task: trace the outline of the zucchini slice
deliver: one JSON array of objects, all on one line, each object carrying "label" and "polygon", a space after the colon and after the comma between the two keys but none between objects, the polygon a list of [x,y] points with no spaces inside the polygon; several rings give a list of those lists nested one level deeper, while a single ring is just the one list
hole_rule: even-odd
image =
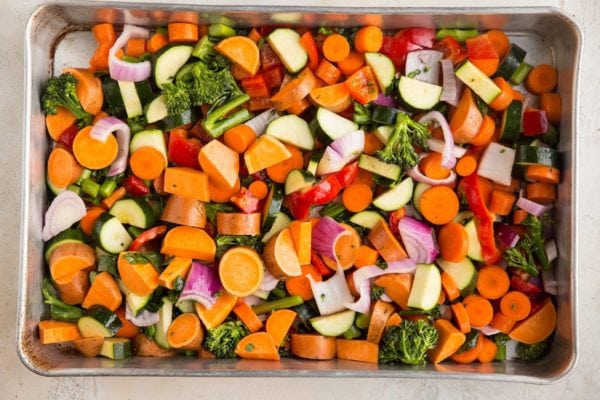
[{"label": "zucchini slice", "polygon": [[271,226],[271,228],[262,236],[264,237],[260,240],[264,243],[268,242],[269,239],[282,230],[290,225],[292,221],[288,215],[282,212],[278,212],[275,216],[274,221]]},{"label": "zucchini slice", "polygon": [[200,119],[200,112],[198,107],[194,107],[177,114],[169,115],[158,122],[159,126],[165,131],[169,131],[178,127],[193,123]]},{"label": "zucchini slice", "polygon": [[270,45],[281,60],[288,72],[293,73],[299,72],[306,64],[308,60],[308,54],[300,42],[300,35],[292,29],[286,28],[278,28],[268,35],[267,40]]},{"label": "zucchini slice", "polygon": [[321,107],[319,107],[316,113],[315,121],[313,123],[315,126],[317,134],[317,138],[324,144],[329,144],[335,140],[347,134],[355,131],[359,129],[358,125],[352,121],[345,118],[333,112]]},{"label": "zucchini slice", "polygon": [[489,105],[501,92],[501,90],[489,77],[473,64],[469,61],[466,61],[463,65],[458,68],[455,73],[458,78],[476,94]]},{"label": "zucchini slice", "polygon": [[402,173],[402,170],[399,165],[387,163],[381,161],[375,157],[366,154],[362,154],[359,159],[358,163],[358,167],[373,173],[377,175],[382,176],[393,181],[397,181],[400,177]]},{"label": "zucchini slice", "polygon": [[193,47],[189,45],[177,44],[167,46],[159,51],[153,63],[154,67],[154,79],[156,84],[159,89],[163,89],[164,84],[173,82],[177,72],[188,60],[191,56]]},{"label": "zucchini slice", "polygon": [[298,169],[293,169],[288,175],[286,179],[285,186],[285,193],[286,195],[308,188],[312,186],[316,180],[315,176],[306,171]]},{"label": "zucchini slice", "polygon": [[364,228],[371,229],[381,220],[384,218],[378,212],[370,210],[366,210],[355,214],[349,218],[349,221],[354,224]]},{"label": "zucchini slice", "polygon": [[414,186],[412,178],[406,176],[399,184],[378,196],[373,201],[373,205],[378,208],[385,211],[393,211],[398,209],[409,203],[413,194],[413,190]]},{"label": "zucchini slice", "polygon": [[506,55],[500,64],[498,70],[498,74],[505,78],[507,80],[509,80],[524,60],[526,55],[526,51],[517,45],[512,43]]},{"label": "zucchini slice", "polygon": [[167,107],[166,100],[165,96],[161,94],[148,103],[145,108],[144,112],[148,125],[162,120],[168,116],[168,112]]},{"label": "zucchini slice", "polygon": [[428,83],[404,76],[401,76],[398,87],[400,95],[403,101],[411,107],[421,110],[427,110],[433,108],[438,103],[441,96],[442,90],[441,86]]},{"label": "zucchini slice", "polygon": [[108,213],[116,217],[123,224],[128,224],[135,227],[145,229],[154,225],[156,218],[154,211],[150,205],[143,198],[132,198],[128,199],[123,199],[116,201]]},{"label": "zucchini slice", "polygon": [[501,130],[500,141],[505,142],[515,142],[519,137],[521,129],[522,107],[522,102],[517,100],[511,102],[507,108],[503,111],[501,125]]},{"label": "zucchini slice", "polygon": [[284,192],[281,186],[273,183],[266,198],[263,210],[262,221],[262,231],[266,232],[270,230],[283,204]]},{"label": "zucchini slice", "polygon": [[169,349],[170,347],[167,340],[167,331],[172,321],[173,309],[173,303],[166,297],[162,298],[163,303],[159,310],[159,322],[155,324],[156,332],[154,338],[157,344],[165,349]]},{"label": "zucchini slice", "polygon": [[371,67],[380,88],[385,94],[390,94],[393,89],[396,70],[392,61],[386,56],[384,54],[368,52],[364,54],[366,64]]},{"label": "zucchini slice", "polygon": [[478,261],[483,261],[482,249],[481,248],[474,219],[472,219],[464,225],[467,232],[468,242],[469,243],[468,248],[467,255],[471,260]]},{"label": "zucchini slice", "polygon": [[98,218],[95,223],[92,231],[94,240],[107,252],[113,254],[117,254],[127,249],[133,240],[127,231],[116,217],[107,213],[103,213]]},{"label": "zucchini slice", "polygon": [[119,360],[129,358],[132,356],[131,341],[125,338],[106,338],[103,343],[102,348],[100,352],[101,355],[114,360]]},{"label": "zucchini slice", "polygon": [[558,168],[560,164],[559,153],[553,148],[537,146],[519,145],[516,151],[516,157],[515,164],[522,165],[526,165],[539,164],[546,165],[551,167]]},{"label": "zucchini slice", "polygon": [[265,134],[272,136],[284,142],[305,150],[312,150],[314,147],[314,138],[307,122],[303,119],[293,114],[289,114],[277,118],[270,122],[266,129]]},{"label": "zucchini slice", "polygon": [[123,324],[117,315],[106,307],[99,305],[94,305],[88,309],[86,315],[80,318],[77,323],[80,332],[83,337],[112,337],[122,328]]}]

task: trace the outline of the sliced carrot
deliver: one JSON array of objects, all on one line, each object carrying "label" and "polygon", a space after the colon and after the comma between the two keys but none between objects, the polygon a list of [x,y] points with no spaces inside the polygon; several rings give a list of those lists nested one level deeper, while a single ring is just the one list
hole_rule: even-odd
[{"label": "sliced carrot", "polygon": [[452,221],[459,211],[459,202],[456,193],[450,188],[446,186],[433,186],[425,191],[422,196],[419,203],[419,207],[425,219],[434,224],[441,225],[447,224]]},{"label": "sliced carrot", "polygon": [[515,210],[513,214],[513,224],[517,225],[522,224],[522,223],[526,218],[529,215],[528,212],[520,209],[519,210]]},{"label": "sliced carrot", "polygon": [[536,182],[527,184],[526,189],[526,197],[530,200],[538,203],[545,204],[550,204],[554,203],[557,199],[557,189],[556,185],[548,183],[542,182]]},{"label": "sliced carrot", "polygon": [[43,344],[62,343],[71,341],[81,339],[82,337],[76,324],[74,323],[51,320],[44,320],[39,323],[38,326],[40,341]]},{"label": "sliced carrot", "polygon": [[47,165],[47,174],[50,181],[55,187],[63,189],[77,181],[83,172],[83,168],[79,165],[71,153],[64,149],[56,147],[51,152],[48,158]]},{"label": "sliced carrot", "polygon": [[350,93],[343,83],[339,83],[321,87],[316,87],[310,91],[310,97],[313,103],[321,107],[323,107],[333,112],[338,113],[343,111],[351,105],[352,101]]},{"label": "sliced carrot", "polygon": [[115,42],[116,38],[114,27],[111,23],[103,23],[94,25],[91,29],[95,39],[98,44],[107,43],[112,45]]},{"label": "sliced carrot", "polygon": [[363,54],[356,51],[351,51],[347,57],[341,61],[337,62],[337,66],[340,71],[346,76],[350,76],[361,68],[365,65],[365,59]]},{"label": "sliced carrot", "polygon": [[256,332],[244,337],[236,346],[235,353],[242,358],[247,359],[269,360],[278,361],[280,360],[277,344],[271,335],[266,332]]},{"label": "sliced carrot", "polygon": [[508,51],[510,46],[510,42],[507,36],[503,31],[499,30],[491,30],[485,33],[490,40],[493,47],[498,54],[499,57],[502,58],[506,55]]},{"label": "sliced carrot", "polygon": [[460,331],[465,334],[471,332],[471,325],[470,321],[469,316],[463,304],[458,302],[451,305],[452,313],[457,326]]},{"label": "sliced carrot", "polygon": [[545,111],[549,122],[552,124],[556,124],[560,123],[562,111],[562,103],[561,99],[560,94],[556,93],[546,93],[540,93],[539,102],[540,108]]},{"label": "sliced carrot", "polygon": [[534,164],[526,167],[525,174],[525,178],[530,182],[540,182],[557,185],[560,181],[560,169],[540,164]]},{"label": "sliced carrot", "polygon": [[479,294],[485,298],[492,300],[498,299],[505,295],[508,291],[510,286],[510,279],[504,268],[496,265],[489,265],[482,268],[478,271],[477,283],[476,286]]},{"label": "sliced carrot", "polygon": [[355,212],[359,212],[365,210],[371,203],[373,196],[373,192],[369,186],[363,183],[352,183],[345,188],[342,196],[342,200],[345,207],[348,211]]},{"label": "sliced carrot", "polygon": [[95,116],[102,109],[104,98],[102,87],[100,79],[89,69],[73,68],[65,68],[62,72],[72,74],[77,80],[76,94],[81,104],[85,111]]},{"label": "sliced carrot", "polygon": [[117,263],[119,274],[124,284],[130,291],[139,296],[146,296],[152,293],[159,285],[159,274],[150,262],[144,262],[130,261],[129,258],[135,256],[135,252],[123,252],[119,254]]},{"label": "sliced carrot", "polygon": [[94,170],[102,169],[107,167],[116,159],[118,152],[118,144],[116,139],[113,135],[109,135],[106,141],[102,142],[91,137],[90,133],[93,127],[89,126],[80,130],[75,137],[73,144],[73,153],[79,164],[86,168]]},{"label": "sliced carrot", "polygon": [[168,24],[168,38],[171,43],[196,43],[199,39],[199,33],[197,24],[182,22],[173,22]]},{"label": "sliced carrot", "polygon": [[164,190],[168,193],[192,198],[206,202],[210,200],[209,183],[207,174],[192,168],[184,167],[170,167],[165,169],[164,180]]},{"label": "sliced carrot", "polygon": [[384,147],[384,144],[379,140],[375,134],[368,132],[366,133],[365,134],[365,145],[363,151],[366,154],[370,155],[374,155],[376,152]]},{"label": "sliced carrot", "polygon": [[497,77],[492,80],[501,90],[501,92],[489,105],[490,108],[496,111],[502,111],[506,109],[514,99],[514,90],[510,84],[502,77]]},{"label": "sliced carrot", "polygon": [[432,152],[425,156],[419,163],[419,167],[422,173],[432,179],[443,179],[447,178],[450,174],[450,169],[446,168],[441,165],[442,159],[441,153],[436,152]]},{"label": "sliced carrot", "polygon": [[164,170],[166,166],[166,161],[162,153],[150,146],[143,146],[134,151],[130,156],[129,160],[129,164],[133,174],[141,179],[148,180],[152,180],[158,178]]},{"label": "sliced carrot", "polygon": [[285,282],[286,289],[291,296],[300,296],[305,302],[314,298],[314,297],[307,274],[311,276],[315,282],[322,282],[322,275],[317,271],[315,267],[310,264],[301,266],[301,276],[288,278]]},{"label": "sliced carrot", "polygon": [[252,236],[259,235],[261,231],[261,213],[231,213],[219,212],[216,217],[217,233],[224,235],[250,235]]},{"label": "sliced carrot", "polygon": [[291,151],[282,143],[277,139],[268,135],[263,135],[256,139],[244,154],[244,161],[249,174],[253,174],[253,173],[284,161],[292,157]]},{"label": "sliced carrot", "polygon": [[379,345],[365,340],[352,340],[340,339],[338,338],[336,342],[336,348],[337,358],[345,360],[358,361],[377,364],[378,360]]},{"label": "sliced carrot", "polygon": [[364,105],[376,100],[379,95],[378,85],[375,79],[373,71],[369,65],[361,68],[351,75],[347,79],[344,83],[350,92],[351,96],[357,101]]},{"label": "sliced carrot", "polygon": [[238,297],[230,294],[225,290],[221,290],[213,306],[208,309],[201,304],[196,302],[195,309],[205,328],[210,329],[215,328],[225,321],[237,303]]},{"label": "sliced carrot", "polygon": [[83,270],[80,270],[55,282],[54,280],[54,285],[58,294],[60,299],[66,304],[71,305],[81,304],[83,301],[89,289],[90,285],[87,271]]},{"label": "sliced carrot", "polygon": [[483,344],[482,348],[477,358],[479,362],[484,363],[488,363],[492,362],[495,358],[498,350],[498,347],[495,342],[489,339],[482,335],[482,340]]},{"label": "sliced carrot", "polygon": [[464,177],[469,176],[477,170],[478,163],[478,159],[472,155],[467,154],[459,159],[457,163],[455,168],[458,175]]},{"label": "sliced carrot", "polygon": [[350,51],[350,46],[347,39],[343,35],[336,33],[334,33],[327,36],[324,41],[322,45],[322,51],[325,58],[332,62],[338,62],[344,59],[349,55]]},{"label": "sliced carrot", "polygon": [[275,182],[283,184],[286,180],[287,176],[292,170],[297,169],[302,169],[303,167],[304,161],[302,152],[296,147],[292,145],[288,144],[283,144],[292,156],[276,164],[270,166],[265,169],[269,178]]},{"label": "sliced carrot", "polygon": [[511,183],[508,185],[502,185],[495,182],[492,182],[492,186],[493,190],[499,190],[511,193],[516,193],[520,191],[521,187],[521,182],[520,180],[515,178],[511,178]]},{"label": "sliced carrot", "polygon": [[53,280],[57,282],[64,282],[63,279],[69,280],[73,273],[86,269],[94,265],[96,258],[95,252],[93,248],[83,243],[74,242],[72,243],[65,243],[60,245],[53,250],[50,256],[49,261],[50,273]]},{"label": "sliced carrot", "polygon": [[157,33],[159,32],[153,34],[147,42],[146,44],[146,48],[149,53],[155,53],[157,52],[164,47],[169,44],[169,41],[167,36],[161,33]]},{"label": "sliced carrot", "polygon": [[293,355],[304,359],[323,360],[328,360],[334,358],[336,354],[336,338],[312,334],[292,334],[290,338],[290,350]]},{"label": "sliced carrot", "polygon": [[504,216],[509,215],[512,210],[514,203],[515,205],[516,197],[513,193],[501,190],[493,190],[489,206],[488,207],[489,211],[495,214]]},{"label": "sliced carrot", "polygon": [[386,328],[399,325],[402,323],[402,317],[396,312],[394,312],[388,319],[387,323],[386,324]]},{"label": "sliced carrot", "polygon": [[477,106],[473,95],[470,89],[466,88],[463,93],[455,110],[449,122],[450,126],[455,142],[459,144],[469,143],[478,133],[483,122],[483,117]]},{"label": "sliced carrot", "polygon": [[127,193],[126,189],[123,187],[119,187],[109,196],[103,199],[101,203],[103,207],[107,210],[109,210],[113,206],[115,202],[123,198],[124,198]]},{"label": "sliced carrot", "polygon": [[534,94],[538,95],[542,93],[547,93],[552,91],[557,86],[558,78],[558,72],[555,68],[547,64],[540,64],[532,69],[529,73],[525,81],[525,84],[528,90]]},{"label": "sliced carrot", "polygon": [[369,233],[367,237],[374,247],[386,262],[398,261],[408,257],[407,253],[391,231],[386,221],[380,220]]},{"label": "sliced carrot", "polygon": [[209,182],[209,189],[210,201],[219,203],[228,202],[232,196],[239,192],[241,187],[241,183],[239,177],[238,178],[233,188],[223,187],[225,188],[219,187],[214,185]]},{"label": "sliced carrot", "polygon": [[377,251],[370,247],[366,245],[361,245],[357,251],[354,266],[358,268],[371,265],[375,265],[376,262],[379,255]]},{"label": "sliced carrot", "polygon": [[100,305],[105,307],[114,312],[122,303],[122,296],[117,283],[113,277],[109,272],[104,271],[99,273],[95,278],[81,306],[85,309],[89,308],[94,305]]},{"label": "sliced carrot", "polygon": [[310,264],[311,258],[312,224],[308,221],[303,221],[295,220],[290,223],[289,228],[298,258],[298,262],[302,265]]},{"label": "sliced carrot", "polygon": [[257,332],[263,328],[263,324],[256,314],[248,304],[243,301],[241,301],[233,308],[233,312],[246,326],[251,332]]},{"label": "sliced carrot", "polygon": [[67,108],[63,107],[56,107],[56,114],[47,114],[45,117],[46,128],[50,136],[54,141],[58,141],[62,133],[67,129],[73,126],[77,119]]},{"label": "sliced carrot", "polygon": [[453,277],[447,272],[443,272],[441,276],[442,283],[442,287],[449,301],[453,301],[460,297],[460,291]]},{"label": "sliced carrot", "polygon": [[364,53],[365,52],[378,52],[381,48],[383,44],[383,33],[381,29],[377,26],[371,26],[373,25],[363,27],[357,31],[354,40],[354,46],[358,52]]},{"label": "sliced carrot", "polygon": [[449,321],[443,319],[439,319],[434,322],[434,325],[438,333],[438,343],[434,349],[429,350],[428,355],[430,360],[436,365],[458,351],[464,343],[466,339],[465,334],[461,332]]},{"label": "sliced carrot", "polygon": [[367,341],[377,344],[379,343],[386,327],[389,318],[395,310],[393,306],[389,303],[384,302],[378,299],[372,311],[367,335]]},{"label": "sliced carrot", "polygon": [[309,94],[311,90],[317,86],[317,80],[315,76],[309,68],[304,68],[297,77],[292,80],[271,98],[272,105],[279,111],[284,111],[303,99]]},{"label": "sliced carrot", "polygon": [[255,197],[260,200],[264,199],[267,195],[269,190],[267,185],[264,181],[260,180],[254,180],[248,187],[249,190],[254,196]]},{"label": "sliced carrot", "polygon": [[94,72],[99,71],[109,71],[109,56],[110,48],[113,46],[107,42],[106,43],[102,43],[97,47],[89,61],[90,71]]},{"label": "sliced carrot", "polygon": [[319,64],[315,71],[315,75],[329,85],[333,85],[333,84],[337,83],[341,75],[341,72],[335,65],[324,59],[322,59]]},{"label": "sliced carrot", "polygon": [[313,36],[311,32],[307,31],[307,32],[303,33],[301,37],[300,42],[303,48],[307,51],[308,57],[309,62],[307,63],[309,68],[314,71],[318,67],[319,61],[319,54],[317,45]]},{"label": "sliced carrot", "polygon": [[175,224],[203,228],[206,226],[206,210],[203,202],[193,198],[176,195],[172,195],[168,197],[160,219],[163,221],[170,222]]},{"label": "sliced carrot", "polygon": [[115,335],[115,337],[126,338],[134,338],[139,334],[140,330],[137,326],[133,324],[130,320],[126,318],[125,311],[125,307],[120,307],[114,312],[119,318],[122,324],[122,326]]},{"label": "sliced carrot", "polygon": [[261,34],[256,28],[252,28],[248,34],[248,38],[249,38],[256,43],[257,43],[262,39],[262,35]]},{"label": "sliced carrot", "polygon": [[521,103],[524,99],[524,97],[523,93],[515,89],[513,89],[514,95],[514,100],[521,101]]},{"label": "sliced carrot", "polygon": [[167,342],[172,348],[184,350],[199,350],[204,337],[204,333],[198,317],[195,313],[188,313],[190,312],[181,314],[171,322],[166,334]]},{"label": "sliced carrot", "polygon": [[260,55],[258,47],[256,43],[250,39],[244,36],[233,36],[222,40],[214,46],[214,49],[234,63],[238,64],[238,65],[252,76],[257,73],[260,66]]},{"label": "sliced carrot", "polygon": [[198,155],[199,165],[208,177],[210,182],[219,187],[228,187],[232,188],[235,184],[239,176],[239,154],[218,140],[212,140],[202,147]]},{"label": "sliced carrot", "polygon": [[140,57],[145,54],[146,50],[146,39],[129,39],[126,44],[125,51],[127,56],[134,57]]},{"label": "sliced carrot", "polygon": [[296,318],[297,314],[295,311],[288,309],[281,309],[273,312],[268,318],[265,325],[266,332],[272,336],[277,347],[279,347],[283,344],[286,337]]},{"label": "sliced carrot", "polygon": [[477,333],[477,337],[475,346],[468,350],[458,353],[454,353],[450,358],[454,361],[458,363],[467,364],[472,362],[476,360],[481,352],[483,348],[483,337],[484,337],[481,333]]},{"label": "sliced carrot", "polygon": [[311,105],[310,101],[305,97],[303,99],[291,106],[285,111],[289,113],[289,114],[298,115],[302,114],[302,113],[308,109]]},{"label": "sliced carrot", "polygon": [[382,287],[387,295],[397,304],[403,309],[408,309],[407,303],[411,288],[412,288],[413,276],[412,274],[404,273],[394,273],[392,274],[388,274],[378,277],[374,281],[375,285]]},{"label": "sliced carrot", "polygon": [[219,262],[219,276],[221,283],[226,290],[233,295],[242,297],[247,296],[255,292],[258,288],[263,279],[265,266],[262,259],[258,253],[253,249],[249,247],[240,247],[230,248],[221,258]]},{"label": "sliced carrot", "polygon": [[503,314],[501,311],[497,311],[494,315],[494,317],[490,323],[490,325],[492,328],[500,330],[503,333],[507,334],[511,331],[514,326],[516,322],[512,319]]},{"label": "sliced carrot", "polygon": [[208,262],[213,261],[216,253],[216,246],[214,241],[203,229],[184,226],[176,226],[168,231],[163,240],[161,253],[187,258],[192,258]]},{"label": "sliced carrot", "polygon": [[517,324],[509,334],[512,339],[525,344],[531,344],[539,342],[549,337],[554,331],[556,327],[556,310],[551,300],[547,299],[540,309],[534,314],[523,321]]},{"label": "sliced carrot", "polygon": [[[493,119],[487,114],[483,119],[479,130],[475,137],[469,143],[474,146],[481,146],[482,148],[486,146],[491,142],[494,137],[496,130],[496,125]],[[474,155],[473,152],[467,151],[467,154],[463,158],[469,155]],[[476,159],[478,160],[481,153]]]},{"label": "sliced carrot", "polygon": [[463,300],[463,304],[466,310],[469,317],[469,320],[472,326],[481,327],[488,325],[491,321],[493,317],[493,308],[490,302],[486,299],[478,295],[473,294],[468,296]]},{"label": "sliced carrot", "polygon": [[478,185],[481,196],[487,206],[490,202],[493,189],[492,184],[490,180],[482,177],[481,176],[477,176],[477,185]]},{"label": "sliced carrot", "polygon": [[160,273],[158,281],[160,285],[169,289],[173,290],[175,281],[179,278],[184,279],[186,278],[192,263],[192,259],[188,258],[174,257],[170,260],[169,265]]},{"label": "sliced carrot", "polygon": [[[370,187],[372,189],[376,188],[375,187],[375,183],[373,179],[373,173],[372,173],[361,168],[360,167],[357,175],[353,182],[356,183],[363,183]],[[367,142],[368,141],[367,137],[365,137],[365,141]]]},{"label": "sliced carrot", "polygon": [[500,310],[506,317],[511,319],[514,321],[521,321],[529,316],[531,309],[531,303],[529,299],[526,295],[521,292],[517,291],[512,291],[505,294],[502,298],[500,302]]},{"label": "sliced carrot", "polygon": [[240,124],[226,131],[224,135],[224,141],[227,146],[232,149],[239,154],[243,154],[256,138],[257,136],[253,129],[249,126],[245,124]]}]

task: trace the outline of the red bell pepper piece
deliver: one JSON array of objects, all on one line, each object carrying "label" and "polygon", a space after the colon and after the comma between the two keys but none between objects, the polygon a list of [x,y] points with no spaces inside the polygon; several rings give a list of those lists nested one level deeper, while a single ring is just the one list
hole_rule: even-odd
[{"label": "red bell pepper piece", "polygon": [[325,277],[328,276],[332,275],[333,271],[329,268],[326,265],[322,260],[321,258],[314,249],[311,249],[311,263],[320,274]]},{"label": "red bell pepper piece", "polygon": [[332,174],[338,181],[341,187],[343,188],[347,186],[354,181],[358,174],[358,162],[354,162],[347,165],[341,170],[337,172]]},{"label": "red bell pepper piece", "polygon": [[317,45],[315,40],[311,32],[307,30],[301,37],[300,43],[306,51],[308,55],[308,66],[313,72],[318,67],[319,61],[319,53]]},{"label": "red bell pepper piece", "polygon": [[542,289],[540,287],[533,284],[524,279],[516,273],[511,275],[510,282],[510,287],[515,290],[523,293],[527,295],[534,295],[542,293]]},{"label": "red bell pepper piece", "polygon": [[546,133],[548,129],[548,121],[546,112],[542,110],[528,109],[523,113],[523,117],[522,124],[524,137],[525,136],[531,137]]},{"label": "red bell pepper piece", "polygon": [[388,222],[391,231],[395,234],[399,234],[399,230],[398,226],[399,222],[402,218],[406,216],[406,210],[403,208],[401,208],[389,213]]},{"label": "red bell pepper piece", "polygon": [[264,78],[266,84],[269,89],[279,88],[283,80],[284,73],[282,67],[278,67],[265,71],[261,74]]},{"label": "red bell pepper piece", "polygon": [[122,185],[129,194],[136,196],[144,196],[150,194],[150,188],[145,184],[143,180],[135,176],[131,175],[123,180]]},{"label": "red bell pepper piece", "polygon": [[412,43],[426,48],[432,48],[435,41],[436,29],[431,28],[412,27],[414,28],[407,28],[402,30],[396,34],[396,37],[403,37]]},{"label": "red bell pepper piece", "polygon": [[450,36],[448,36],[434,43],[433,49],[440,51],[444,53],[444,59],[448,59],[455,65],[459,64],[467,58],[467,51],[461,46],[457,40]]},{"label": "red bell pepper piece", "polygon": [[373,72],[370,66],[365,66],[354,73],[344,82],[352,97],[363,105],[365,105],[377,99],[379,92],[378,86]]},{"label": "red bell pepper piece", "polygon": [[384,36],[382,48],[381,48],[380,52],[390,58],[394,64],[398,69],[403,69],[406,61],[406,56],[409,51],[422,49],[421,46],[413,43],[403,36],[398,37]]},{"label": "red bell pepper piece", "polygon": [[238,193],[234,195],[230,198],[230,202],[237,206],[239,209],[245,213],[253,213],[259,210],[259,206],[260,200],[255,197],[246,187],[242,187]]},{"label": "red bell pepper piece", "polygon": [[71,151],[72,149],[72,145],[75,138],[79,130],[77,126],[75,125],[71,125],[71,126],[65,129],[61,134],[58,139],[59,143],[64,145],[67,150]]},{"label": "red bell pepper piece", "polygon": [[[269,70],[278,67],[282,66],[282,62],[274,51],[267,42],[265,43],[261,49],[260,52],[261,65],[263,70]],[[264,33],[263,36],[267,36]]]},{"label": "red bell pepper piece", "polygon": [[167,227],[163,225],[159,225],[161,226],[156,226],[147,230],[143,232],[133,240],[129,247],[129,251],[137,251],[143,246],[149,242],[160,236],[164,235],[166,233]]},{"label": "red bell pepper piece", "polygon": [[259,73],[258,75],[241,80],[241,85],[246,94],[248,94],[252,98],[268,97],[270,93],[263,75]]},{"label": "red bell pepper piece", "polygon": [[202,143],[198,139],[189,137],[188,131],[181,129],[174,129],[169,132],[168,153],[169,160],[178,165],[183,167],[187,167],[199,169],[200,167],[198,159],[198,155],[202,147]]},{"label": "red bell pepper piece", "polygon": [[474,216],[479,240],[481,245],[484,261],[488,264],[493,264],[500,259],[501,253],[496,246],[495,241],[494,228],[493,226],[494,220],[493,216],[486,207],[485,202],[480,191],[476,172],[462,179],[461,184],[465,197]]}]

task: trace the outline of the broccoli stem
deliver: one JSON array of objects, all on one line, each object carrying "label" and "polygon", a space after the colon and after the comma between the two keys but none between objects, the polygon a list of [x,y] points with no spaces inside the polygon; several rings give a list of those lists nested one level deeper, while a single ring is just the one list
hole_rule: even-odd
[{"label": "broccoli stem", "polygon": [[263,314],[280,309],[289,308],[302,304],[304,302],[300,296],[292,296],[281,299],[268,302],[258,305],[252,307],[252,310],[257,314]]},{"label": "broccoli stem", "polygon": [[245,94],[234,98],[228,102],[212,111],[208,116],[205,121],[202,122],[202,126],[213,138],[217,138],[222,135],[225,131],[250,119],[253,115],[246,109],[241,109],[237,111],[229,117],[225,117],[229,112],[245,103],[250,99],[249,95]]}]

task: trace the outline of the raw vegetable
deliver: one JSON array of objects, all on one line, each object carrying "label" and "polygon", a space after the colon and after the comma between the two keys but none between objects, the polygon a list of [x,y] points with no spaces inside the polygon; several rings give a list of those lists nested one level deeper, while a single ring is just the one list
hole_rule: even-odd
[{"label": "raw vegetable", "polygon": [[235,358],[235,352],[236,347],[241,340],[250,333],[241,321],[228,321],[214,328],[207,330],[204,345],[206,349],[212,353],[218,358]]},{"label": "raw vegetable", "polygon": [[90,125],[94,116],[84,109],[77,94],[78,79],[70,73],[63,73],[61,76],[49,79],[46,88],[42,97],[42,107],[44,112],[48,115],[55,115],[63,108],[69,111],[75,118],[78,122],[78,126],[82,127]]},{"label": "raw vegetable", "polygon": [[424,365],[426,361],[427,352],[436,347],[439,339],[439,335],[436,329],[423,319],[416,321],[403,320],[399,326],[393,326],[388,328],[382,339],[381,346],[379,350],[379,361],[386,364],[396,364],[400,362],[408,364],[419,365]]},{"label": "raw vegetable", "polygon": [[427,144],[426,139],[431,135],[425,126],[412,120],[407,114],[399,113],[397,116],[396,121],[389,138],[384,149],[377,152],[378,159],[388,163],[395,163],[399,165],[404,169],[409,169],[415,166],[418,161],[417,155],[414,146],[420,146],[427,149]]},{"label": "raw vegetable", "polygon": [[528,361],[534,361],[539,359],[543,357],[547,351],[549,346],[549,342],[545,340],[543,341],[531,344],[518,343],[516,347],[516,351],[517,355],[521,360]]}]

